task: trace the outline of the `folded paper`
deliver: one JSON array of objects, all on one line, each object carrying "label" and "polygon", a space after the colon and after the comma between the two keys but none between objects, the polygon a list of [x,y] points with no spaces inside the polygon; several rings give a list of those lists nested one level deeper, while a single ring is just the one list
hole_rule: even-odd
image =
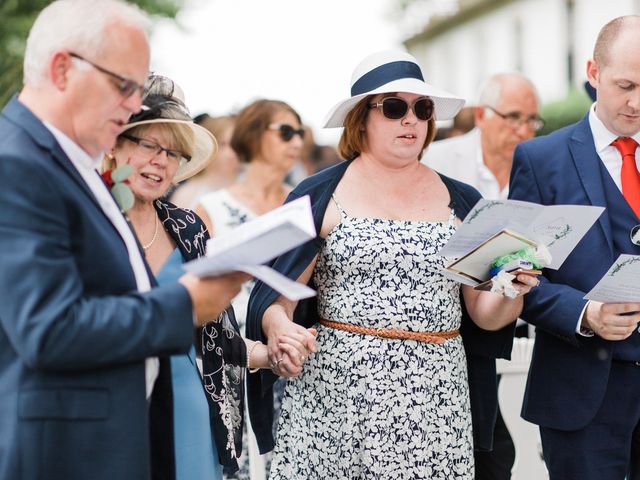
[{"label": "folded paper", "polygon": [[207,244],[207,252],[205,256],[184,264],[183,268],[188,272],[200,277],[215,276],[234,271],[243,271],[251,274],[291,300],[298,300],[316,295],[314,290],[287,277],[264,265],[278,256],[316,237],[316,232],[308,196],[304,196],[243,224],[221,236],[210,239]]},{"label": "folded paper", "polygon": [[601,207],[574,205],[559,205],[545,206],[532,203],[513,200],[486,200],[482,199],[472,209],[446,245],[440,250],[439,255],[453,259],[443,273],[448,277],[467,285],[476,286],[489,280],[496,260],[505,257],[506,263],[518,257],[530,261],[536,269],[541,267],[558,269],[580,240],[593,225],[605,209]]}]

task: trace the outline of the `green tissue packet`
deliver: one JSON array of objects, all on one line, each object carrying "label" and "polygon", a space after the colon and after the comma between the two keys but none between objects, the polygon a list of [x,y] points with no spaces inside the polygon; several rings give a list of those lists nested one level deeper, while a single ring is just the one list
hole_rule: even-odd
[{"label": "green tissue packet", "polygon": [[536,247],[530,246],[515,252],[497,257],[490,266],[493,268],[499,268],[515,260],[523,260],[531,263],[534,269],[540,269],[545,267],[545,265],[536,254]]}]

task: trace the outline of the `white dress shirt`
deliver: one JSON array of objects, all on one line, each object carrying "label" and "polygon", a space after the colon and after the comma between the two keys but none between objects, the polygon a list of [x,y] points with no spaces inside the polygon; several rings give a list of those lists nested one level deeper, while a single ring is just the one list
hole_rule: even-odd
[{"label": "white dress shirt", "polygon": [[484,162],[483,157],[482,148],[477,148],[476,164],[478,175],[476,184],[474,185],[485,199],[508,200],[509,186],[508,182],[501,190],[498,180]]},{"label": "white dress shirt", "polygon": [[[132,231],[122,214],[118,206],[97,171],[103,157],[102,153],[93,158],[67,136],[48,122],[43,123],[53,135],[97,200],[101,208],[107,217],[112,223],[124,241],[128,252],[129,259],[136,281],[138,291],[142,292],[149,291],[151,287],[148,274],[136,240]],[[155,357],[146,359],[145,365],[146,387],[147,398],[149,398],[159,371],[159,360]]]},{"label": "white dress shirt", "polygon": [[[622,192],[621,179],[622,158],[619,150],[610,144],[619,136],[609,131],[595,113],[597,103],[594,103],[590,109],[589,118],[590,127],[594,140],[596,151],[601,160],[617,186]],[[636,149],[636,166],[640,171],[640,149]],[[640,144],[640,131],[631,137]]]}]

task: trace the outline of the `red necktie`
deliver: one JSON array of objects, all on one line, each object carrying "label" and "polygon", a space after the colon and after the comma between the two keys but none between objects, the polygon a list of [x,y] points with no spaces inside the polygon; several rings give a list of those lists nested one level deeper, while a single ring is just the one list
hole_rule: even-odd
[{"label": "red necktie", "polygon": [[633,138],[627,137],[620,137],[610,144],[617,148],[622,157],[621,179],[623,196],[636,214],[640,219],[640,176],[636,164],[635,154],[638,144]]}]

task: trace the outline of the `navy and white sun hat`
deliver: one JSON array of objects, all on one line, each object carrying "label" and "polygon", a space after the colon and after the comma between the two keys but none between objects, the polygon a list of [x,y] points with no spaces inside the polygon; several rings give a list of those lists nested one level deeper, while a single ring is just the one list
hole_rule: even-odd
[{"label": "navy and white sun hat", "polygon": [[381,51],[365,57],[356,67],[352,75],[351,84],[351,96],[335,105],[326,117],[324,123],[324,128],[342,127],[345,118],[349,111],[362,99],[369,95],[400,92],[410,93],[427,96],[433,100],[435,109],[434,116],[436,120],[447,120],[453,118],[464,105],[465,100],[450,93],[430,85],[424,81],[424,77],[416,59],[408,53],[399,51]]}]

